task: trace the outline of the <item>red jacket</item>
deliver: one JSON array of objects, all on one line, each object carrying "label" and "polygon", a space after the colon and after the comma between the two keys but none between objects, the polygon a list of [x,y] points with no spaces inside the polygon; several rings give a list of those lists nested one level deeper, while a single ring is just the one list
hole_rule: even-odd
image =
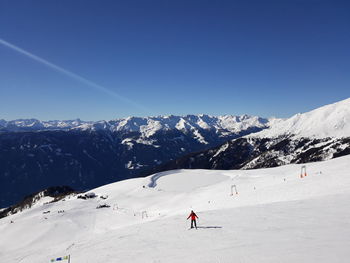
[{"label": "red jacket", "polygon": [[193,212],[192,211],[190,215],[189,215],[187,219],[191,218],[191,220],[194,220],[199,217]]}]

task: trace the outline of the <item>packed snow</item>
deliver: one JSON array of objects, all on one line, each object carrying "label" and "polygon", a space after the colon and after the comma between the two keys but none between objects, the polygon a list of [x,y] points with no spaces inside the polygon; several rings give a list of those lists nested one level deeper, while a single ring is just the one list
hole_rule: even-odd
[{"label": "packed snow", "polygon": [[[72,196],[54,203],[39,202],[33,207],[20,213],[0,219],[0,262],[43,263],[55,258],[70,255],[72,263],[81,262],[212,262],[348,262],[350,257],[350,176],[350,155],[326,161],[306,164],[306,175],[301,173],[302,163],[267,169],[218,171],[210,170],[179,170],[160,173],[144,178],[131,179],[103,186],[92,190],[98,197],[85,200]],[[192,209],[198,214],[198,229],[189,229],[190,222],[186,219]]]}]

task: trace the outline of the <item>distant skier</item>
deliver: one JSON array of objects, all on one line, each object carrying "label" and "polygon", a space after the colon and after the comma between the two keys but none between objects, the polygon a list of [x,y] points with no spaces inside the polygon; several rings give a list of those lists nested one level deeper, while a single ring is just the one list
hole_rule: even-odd
[{"label": "distant skier", "polygon": [[191,230],[193,227],[193,223],[194,225],[197,230],[196,219],[197,218],[199,217],[193,212],[195,211],[191,210],[191,212],[187,219],[187,221],[190,217],[191,219]]}]

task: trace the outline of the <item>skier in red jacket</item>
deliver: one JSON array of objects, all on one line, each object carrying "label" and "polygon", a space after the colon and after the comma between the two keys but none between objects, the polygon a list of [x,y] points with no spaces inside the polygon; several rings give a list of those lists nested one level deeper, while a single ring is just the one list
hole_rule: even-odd
[{"label": "skier in red jacket", "polygon": [[196,219],[197,218],[199,217],[193,212],[195,211],[191,210],[191,212],[187,219],[187,221],[190,217],[191,219],[191,228],[193,228],[193,223],[194,225],[197,230]]}]

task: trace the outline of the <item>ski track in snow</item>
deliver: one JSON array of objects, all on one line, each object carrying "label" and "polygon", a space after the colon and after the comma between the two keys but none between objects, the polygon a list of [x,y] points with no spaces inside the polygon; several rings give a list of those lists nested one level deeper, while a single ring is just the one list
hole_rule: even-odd
[{"label": "ski track in snow", "polygon": [[176,171],[165,171],[167,172],[163,172],[155,174],[150,177],[150,184],[149,182],[148,187],[153,188],[155,188],[157,185],[157,180],[162,177],[167,175],[170,174],[176,173]]}]

